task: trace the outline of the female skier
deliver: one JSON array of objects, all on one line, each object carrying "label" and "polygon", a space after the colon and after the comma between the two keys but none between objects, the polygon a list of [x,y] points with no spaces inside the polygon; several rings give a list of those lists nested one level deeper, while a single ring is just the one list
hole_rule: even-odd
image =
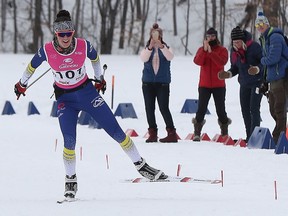
[{"label": "female skier", "polygon": [[[77,191],[76,162],[75,150],[76,140],[76,128],[79,112],[84,111],[90,114],[113,139],[118,143],[131,159],[139,173],[146,178],[155,180],[160,179],[164,179],[168,177],[164,172],[149,166],[146,162],[140,155],[132,140],[123,132],[109,107],[99,93],[100,90],[104,95],[106,88],[106,83],[102,74],[99,56],[89,41],[79,38],[74,37],[75,31],[73,23],[69,12],[65,10],[60,10],[53,24],[54,37],[52,41],[44,44],[34,56],[24,72],[20,81],[16,83],[14,89],[18,100],[21,94],[25,96],[26,89],[29,80],[37,68],[43,61],[47,61],[52,70],[54,78],[54,91],[58,108],[57,113],[60,126],[64,141],[63,157],[65,170],[65,189],[64,196],[68,198],[74,198]],[[95,79],[95,84],[93,85],[86,72],[85,64],[84,64],[86,57],[90,59],[93,67]]]}]

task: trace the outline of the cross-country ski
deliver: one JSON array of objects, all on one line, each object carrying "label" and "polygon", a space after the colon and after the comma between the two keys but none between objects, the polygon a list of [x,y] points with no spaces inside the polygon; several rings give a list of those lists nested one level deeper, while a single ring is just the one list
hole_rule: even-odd
[{"label": "cross-country ski", "polygon": [[62,204],[68,202],[74,202],[80,200],[77,198],[66,198],[65,196],[65,198],[58,200],[57,201],[58,204]]},{"label": "cross-country ski", "polygon": [[223,181],[219,180],[215,179],[216,180],[208,179],[203,179],[188,177],[183,177],[169,176],[169,177],[165,179],[153,180],[148,180],[150,179],[140,177],[138,178],[125,179],[122,181],[120,182],[127,183],[158,183],[164,182],[168,183],[170,182],[181,183],[203,183],[214,184],[218,184],[222,182]]}]

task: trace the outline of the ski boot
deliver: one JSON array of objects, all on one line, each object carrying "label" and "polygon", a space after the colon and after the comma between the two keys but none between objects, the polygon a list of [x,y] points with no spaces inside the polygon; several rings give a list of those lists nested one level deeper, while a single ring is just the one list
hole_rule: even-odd
[{"label": "ski boot", "polygon": [[141,160],[137,162],[134,163],[135,166],[138,171],[142,176],[151,180],[154,180],[165,179],[169,177],[163,172],[164,171],[158,170],[150,166],[146,163],[145,159],[141,158]]},{"label": "ski boot", "polygon": [[67,198],[75,198],[76,193],[78,189],[77,186],[77,177],[75,173],[74,175],[70,176],[66,175],[65,180],[65,189],[64,196]]}]

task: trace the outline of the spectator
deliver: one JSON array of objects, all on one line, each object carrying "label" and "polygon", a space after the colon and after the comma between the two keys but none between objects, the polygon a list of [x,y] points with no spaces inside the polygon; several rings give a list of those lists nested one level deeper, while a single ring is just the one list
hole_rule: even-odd
[{"label": "spectator", "polygon": [[194,58],[194,63],[200,66],[200,77],[198,91],[199,92],[198,109],[196,113],[196,117],[191,120],[194,125],[194,134],[193,141],[200,141],[201,131],[203,126],[206,122],[204,118],[207,111],[208,104],[211,96],[212,94],[214,99],[218,119],[218,123],[220,127],[222,136],[228,135],[228,127],[231,123],[231,119],[227,117],[225,105],[226,90],[225,81],[218,78],[218,72],[224,70],[224,66],[228,60],[228,50],[220,44],[217,36],[217,32],[213,27],[207,30],[203,44],[198,50]]},{"label": "spectator", "polygon": [[158,142],[158,130],[155,115],[155,102],[157,98],[159,108],[165,122],[168,136],[159,140],[161,142],[177,142],[178,138],[171,114],[169,108],[169,104],[170,86],[171,78],[170,63],[174,56],[174,55],[171,49],[163,40],[163,32],[156,22],[150,30],[150,37],[147,43],[145,48],[141,51],[140,56],[141,60],[144,62],[144,66],[142,80],[142,89],[144,98],[147,121],[149,126],[148,130],[149,136],[146,142]]},{"label": "spectator", "polygon": [[287,46],[283,36],[283,33],[281,29],[270,26],[268,19],[264,16],[263,12],[259,12],[255,21],[255,27],[261,34],[260,38],[259,38],[262,48],[263,57],[261,58],[261,62],[264,67],[264,80],[268,83],[269,87],[268,86],[269,107],[270,113],[276,124],[272,133],[273,139],[277,145],[279,136],[282,131],[286,131],[286,122],[287,118],[286,103],[287,91],[285,95],[285,85],[287,85],[286,73],[285,71],[287,67],[288,62],[285,56],[285,50]]},{"label": "spectator", "polygon": [[234,76],[238,74],[238,81],[240,85],[240,100],[241,110],[245,126],[246,132],[246,142],[250,138],[251,134],[256,126],[260,126],[261,117],[260,116],[260,107],[261,101],[263,94],[256,93],[256,89],[260,89],[259,88],[263,80],[263,67],[260,62],[262,55],[262,50],[260,45],[256,42],[252,40],[252,35],[248,31],[240,29],[240,27],[238,26],[232,30],[231,35],[232,49],[231,47],[230,58],[231,66],[229,70],[225,71],[219,72],[219,79],[226,79]]}]

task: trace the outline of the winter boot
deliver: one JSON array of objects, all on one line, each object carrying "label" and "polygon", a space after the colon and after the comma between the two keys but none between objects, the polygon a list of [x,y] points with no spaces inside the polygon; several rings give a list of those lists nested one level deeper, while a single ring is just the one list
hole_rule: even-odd
[{"label": "winter boot", "polygon": [[64,196],[68,198],[75,198],[76,193],[78,189],[77,188],[77,177],[75,173],[74,175],[70,176],[66,175],[65,180],[65,189]]},{"label": "winter boot", "polygon": [[138,171],[142,176],[151,180],[166,179],[168,176],[162,171],[156,169],[150,166],[146,163],[145,159],[141,158],[141,160],[137,162],[134,163],[135,166]]},{"label": "winter boot", "polygon": [[158,140],[158,136],[157,135],[158,129],[156,128],[148,128],[148,132],[149,136],[147,140],[146,139],[146,143],[155,142],[159,141]]},{"label": "winter boot", "polygon": [[176,133],[176,129],[174,128],[166,128],[167,132],[167,136],[166,137],[159,140],[160,142],[165,143],[178,142],[178,138]]},{"label": "winter boot", "polygon": [[206,122],[205,118],[202,122],[198,123],[200,122],[197,122],[196,118],[192,118],[192,122],[194,126],[194,134],[193,141],[200,141],[201,132],[204,124],[206,123]]},{"label": "winter boot", "polygon": [[229,117],[228,120],[226,124],[223,124],[223,123],[219,121],[219,120],[218,118],[218,123],[220,127],[221,131],[221,136],[225,136],[228,135],[228,124],[229,126],[232,122],[232,121]]}]

